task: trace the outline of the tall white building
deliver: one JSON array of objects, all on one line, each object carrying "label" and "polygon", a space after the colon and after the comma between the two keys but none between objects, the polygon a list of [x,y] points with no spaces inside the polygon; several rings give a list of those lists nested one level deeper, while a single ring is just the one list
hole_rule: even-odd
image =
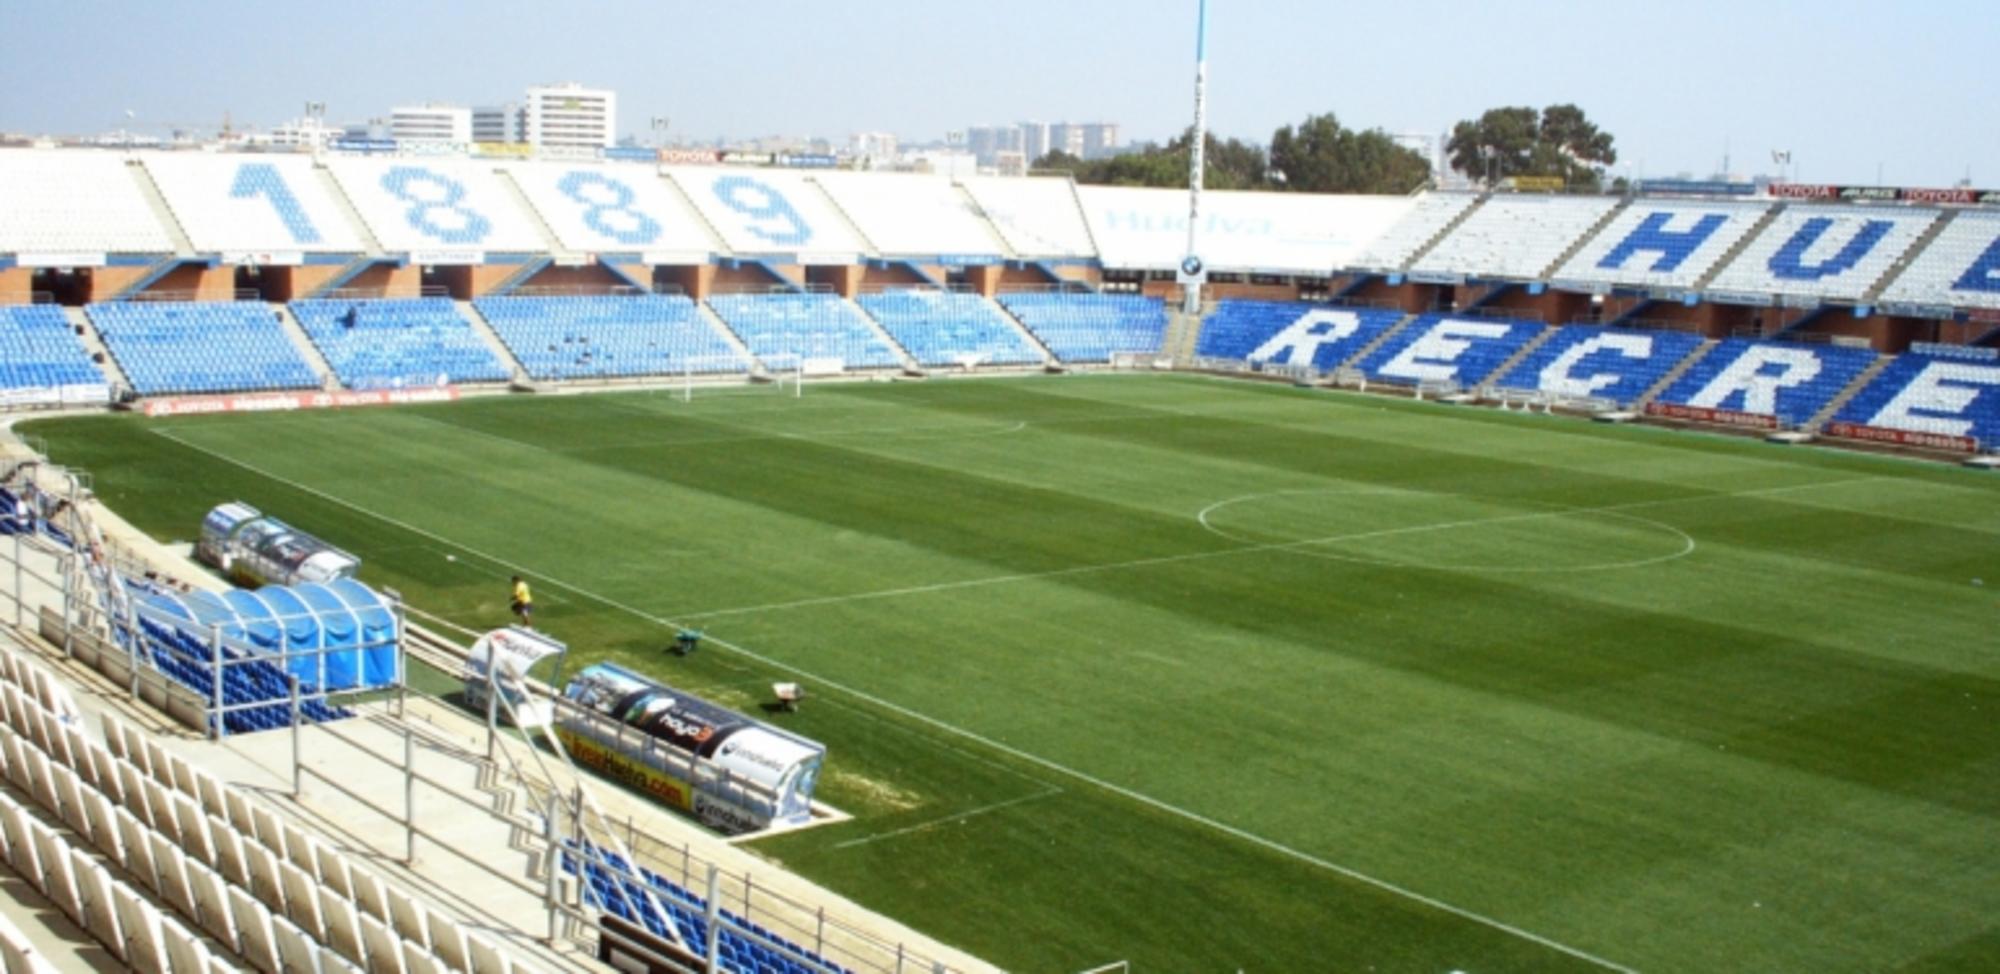
[{"label": "tall white building", "polygon": [[1045,123],[1035,121],[1021,122],[1018,127],[1021,133],[1021,152],[1030,163],[1047,154],[1051,146],[1049,126]]},{"label": "tall white building", "polygon": [[471,110],[472,141],[482,143],[518,143],[524,141],[523,130],[523,112],[520,106],[515,104],[476,107]]},{"label": "tall white building", "polygon": [[616,136],[616,93],[610,90],[586,88],[574,81],[560,84],[532,87],[527,90],[523,107],[522,141],[540,147],[604,148],[614,146]]},{"label": "tall white building", "polygon": [[1121,144],[1120,129],[1116,123],[1093,122],[1080,125],[1082,134],[1082,157],[1086,159],[1106,158],[1116,154]]},{"label": "tall white building", "polygon": [[426,104],[419,106],[400,106],[391,109],[390,124],[390,136],[399,140],[463,143],[473,141],[473,113],[469,108],[436,104]]}]

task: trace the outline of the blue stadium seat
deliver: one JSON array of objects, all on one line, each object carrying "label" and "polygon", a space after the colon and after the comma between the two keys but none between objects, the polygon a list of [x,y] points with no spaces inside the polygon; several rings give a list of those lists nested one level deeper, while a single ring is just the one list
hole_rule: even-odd
[{"label": "blue stadium seat", "polygon": [[1367,356],[1359,365],[1371,380],[1413,386],[1426,381],[1446,381],[1467,388],[1481,383],[1546,327],[1541,322],[1431,314],[1419,318]]},{"label": "blue stadium seat", "polygon": [[0,305],[0,389],[51,389],[74,385],[104,384],[106,378],[79,341],[60,308],[52,305]]},{"label": "blue stadium seat", "polygon": [[1871,349],[1739,338],[1723,341],[1660,396],[1659,401],[1672,404],[1772,416],[1785,426],[1805,423],[1836,396],[1878,356]]},{"label": "blue stadium seat", "polygon": [[1974,438],[1985,448],[2000,443],[2000,361],[1985,356],[1986,349],[1968,349],[1966,355],[1908,353],[1889,365],[1839,411],[1837,421],[1922,433]]},{"label": "blue stadium seat", "polygon": [[1086,293],[1022,292],[1003,295],[1000,303],[1042,341],[1061,361],[1083,363],[1108,362],[1114,353],[1157,353],[1162,349],[1167,323],[1164,305],[1159,299],[1134,295]]},{"label": "blue stadium seat", "polygon": [[709,305],[745,343],[759,360],[790,356],[801,358],[840,359],[848,369],[889,368],[901,366],[901,357],[872,330],[854,307],[837,295],[820,293],[718,295],[709,299]]},{"label": "blue stadium seat", "polygon": [[1543,392],[1576,398],[1593,397],[1630,405],[1703,344],[1699,335],[1678,332],[1567,325],[1528,355],[1495,384],[1503,387]]},{"label": "blue stadium seat", "polygon": [[314,372],[281,328],[272,309],[259,302],[202,303],[184,302],[120,302],[89,305],[85,310],[137,392],[146,395],[314,388],[320,384]]},{"label": "blue stadium seat", "polygon": [[506,381],[508,371],[446,297],[363,301],[337,300],[301,300],[290,303],[291,310],[344,386],[358,390],[401,388],[450,383]]},{"label": "blue stadium seat", "polygon": [[475,306],[532,377],[538,380],[593,379],[695,373],[746,372],[749,366],[700,314],[696,304],[683,295],[494,297],[475,301]]},{"label": "blue stadium seat", "polygon": [[1401,312],[1287,302],[1230,299],[1221,301],[1216,311],[1204,323],[1195,353],[1199,357],[1249,361],[1274,365],[1308,365],[1324,373],[1340,366],[1404,317]]},{"label": "blue stadium seat", "polygon": [[898,290],[862,296],[857,302],[924,366],[977,365],[1024,365],[1041,363],[1042,358],[988,300],[975,294],[929,290]]},{"label": "blue stadium seat", "polygon": [[[707,948],[707,900],[649,870],[634,867],[622,857],[587,841],[565,840],[559,859],[565,874],[582,876],[585,903],[665,937],[669,923],[687,945],[699,955]],[[737,974],[815,974],[816,970],[841,971],[845,970],[764,927],[722,909],[723,922],[717,932],[717,959],[720,969]],[[811,959],[812,964],[801,963],[800,957]]]}]

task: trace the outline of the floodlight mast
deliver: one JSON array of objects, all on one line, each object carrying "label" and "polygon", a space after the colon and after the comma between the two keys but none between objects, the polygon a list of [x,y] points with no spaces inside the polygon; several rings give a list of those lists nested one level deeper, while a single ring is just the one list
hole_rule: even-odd
[{"label": "floodlight mast", "polygon": [[1183,290],[1183,312],[1191,315],[1199,312],[1207,268],[1198,251],[1201,210],[1201,198],[1204,184],[1205,164],[1207,63],[1206,54],[1207,0],[1198,0],[1198,10],[1194,115],[1190,147],[1190,212],[1186,253],[1180,267],[1179,280]]}]

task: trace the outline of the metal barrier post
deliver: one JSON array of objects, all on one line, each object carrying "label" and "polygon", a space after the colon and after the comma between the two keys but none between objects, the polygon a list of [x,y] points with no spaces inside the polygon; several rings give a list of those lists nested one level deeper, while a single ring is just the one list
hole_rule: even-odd
[{"label": "metal barrier post", "polygon": [[405,746],[404,751],[406,848],[404,860],[406,864],[413,864],[417,837],[414,825],[415,807],[414,730],[405,722],[404,727]]},{"label": "metal barrier post", "polygon": [[211,655],[213,732],[215,739],[219,740],[227,734],[225,723],[224,702],[225,673],[223,667],[221,632],[221,624],[215,623],[210,625],[210,645]]},{"label": "metal barrier post", "polygon": [[719,950],[720,916],[719,898],[720,892],[719,867],[710,863],[708,873],[706,908],[706,968],[706,974],[717,974],[719,969],[718,958]]},{"label": "metal barrier post", "polygon": [[288,674],[291,706],[292,796],[296,801],[302,794],[302,740],[301,695],[300,681],[295,674]]},{"label": "metal barrier post", "polygon": [[559,938],[559,911],[558,900],[559,878],[561,874],[561,855],[556,824],[555,797],[551,796],[547,813],[544,818],[544,840],[547,845],[548,858],[547,865],[546,897],[548,908],[548,941],[553,945]]},{"label": "metal barrier post", "polygon": [[66,657],[74,658],[73,646],[75,626],[72,617],[73,607],[75,600],[74,586],[71,568],[72,555],[59,556],[58,568],[63,581],[63,649]]},{"label": "metal barrier post", "polygon": [[498,710],[497,653],[490,649],[485,663],[487,691],[486,721],[487,737],[486,759],[490,762],[494,760],[496,747]]}]

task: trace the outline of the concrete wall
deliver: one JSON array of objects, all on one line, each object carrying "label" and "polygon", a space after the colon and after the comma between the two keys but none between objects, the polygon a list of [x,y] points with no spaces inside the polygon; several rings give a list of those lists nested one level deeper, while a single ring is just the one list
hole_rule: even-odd
[{"label": "concrete wall", "polygon": [[145,288],[143,294],[170,294],[180,298],[202,301],[229,301],[234,299],[236,288],[236,268],[232,266],[220,266],[212,268],[197,264],[184,264],[175,268]]},{"label": "concrete wall", "polygon": [[387,297],[417,297],[421,294],[422,278],[421,268],[413,263],[402,267],[390,265],[375,265],[365,270],[346,283],[343,287],[373,291]]},{"label": "concrete wall", "polygon": [[[851,299],[858,295],[864,278],[873,278],[887,272],[876,270],[870,270],[858,265],[833,266],[828,265],[804,268],[806,284],[825,285],[842,297]],[[905,276],[915,277],[905,270]]]},{"label": "concrete wall", "polygon": [[652,278],[656,287],[668,285],[677,286],[695,301],[706,301],[714,289],[718,268],[709,264],[700,265],[662,266],[653,269]]},{"label": "concrete wall", "polygon": [[0,271],[0,304],[21,304],[30,302],[33,284],[33,270],[29,268],[10,268]]},{"label": "concrete wall", "polygon": [[87,275],[82,275],[79,281],[82,286],[79,298],[84,303],[108,301],[146,276],[151,271],[147,266],[130,267],[98,267],[88,269]]},{"label": "concrete wall", "polygon": [[1207,288],[1207,297],[1212,300],[1233,299],[1280,301],[1298,301],[1302,288],[1297,284],[1210,283]]}]

